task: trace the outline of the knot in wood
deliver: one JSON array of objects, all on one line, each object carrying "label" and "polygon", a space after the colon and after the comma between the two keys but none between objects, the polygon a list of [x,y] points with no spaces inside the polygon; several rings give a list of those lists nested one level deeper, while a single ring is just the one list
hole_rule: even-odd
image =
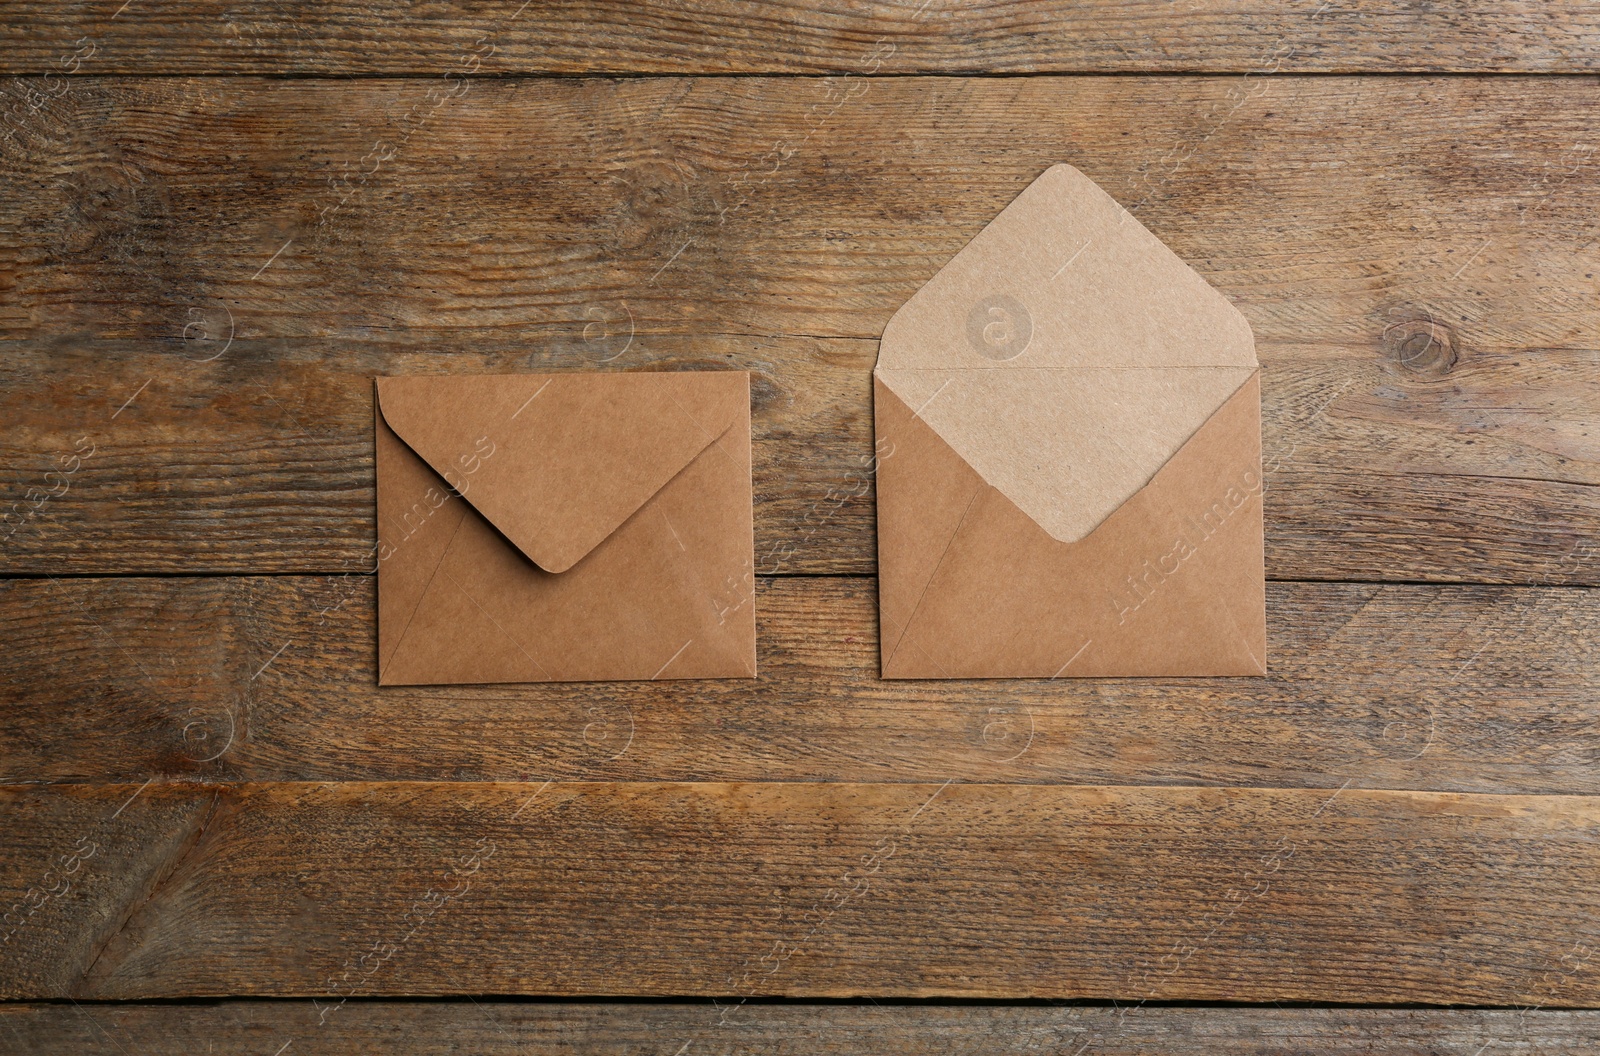
[{"label": "knot in wood", "polygon": [[1430,313],[1423,312],[1390,324],[1385,329],[1382,342],[1384,354],[1407,372],[1425,375],[1442,375],[1448,373],[1457,362],[1458,340],[1453,330]]}]

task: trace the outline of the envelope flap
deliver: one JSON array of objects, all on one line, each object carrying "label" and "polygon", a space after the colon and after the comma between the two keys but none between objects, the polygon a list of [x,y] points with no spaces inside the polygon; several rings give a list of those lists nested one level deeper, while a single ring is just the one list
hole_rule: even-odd
[{"label": "envelope flap", "polygon": [[1054,539],[1074,543],[1085,537],[1143,487],[1234,393],[1257,373],[1255,368],[1210,367],[1202,368],[1081,369],[1022,372],[878,370],[876,377],[902,399],[986,481],[1018,506]]},{"label": "envelope flap", "polygon": [[534,563],[548,572],[562,573],[580,561],[674,477],[749,412],[749,376],[742,372],[660,372],[656,373],[574,374],[377,378],[378,406],[389,428]]},{"label": "envelope flap", "polygon": [[875,374],[986,480],[1061,542],[1080,540],[1143,486],[1257,369],[1253,336],[1241,312],[1082,172],[1058,164],[1042,174],[900,308],[884,331]]},{"label": "envelope flap", "polygon": [[887,369],[1029,370],[1046,368],[1257,367],[1252,333],[1239,310],[1086,175],[1060,163],[1045,171],[930,279],[893,315],[883,335],[877,367]]}]

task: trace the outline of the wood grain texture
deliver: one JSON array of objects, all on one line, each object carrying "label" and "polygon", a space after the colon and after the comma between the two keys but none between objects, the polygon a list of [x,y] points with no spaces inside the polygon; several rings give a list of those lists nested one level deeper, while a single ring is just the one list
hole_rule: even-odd
[{"label": "wood grain texture", "polygon": [[[829,81],[759,78],[293,80],[81,77],[29,127],[12,130],[0,216],[9,280],[4,336],[190,337],[195,358],[221,350],[220,336],[529,340],[632,320],[635,334],[878,337],[890,314],[1046,166],[1065,159],[1085,171],[1242,307],[1266,350],[1302,359],[1372,358],[1428,317],[1460,367],[1480,353],[1583,348],[1594,327],[1587,202],[1600,178],[1590,152],[1589,83],[1581,78],[1140,77],[884,78],[840,92]],[[1403,355],[1418,372],[1448,373],[1451,362],[1414,346]]]},{"label": "wood grain texture", "polygon": [[[613,349],[603,327],[525,345],[490,339],[453,352],[311,340],[237,341],[213,363],[198,351],[147,340],[13,342],[0,364],[0,403],[12,427],[0,441],[11,501],[0,509],[0,565],[24,573],[342,572],[369,565],[374,548],[371,377],[380,374],[596,369]],[[1449,382],[1413,377],[1380,361],[1268,362],[1264,393],[1267,570],[1270,578],[1423,579],[1559,585],[1599,583],[1600,455],[1555,460],[1549,449],[1585,443],[1590,408],[1600,408],[1600,362],[1588,355],[1547,352],[1531,357],[1505,356],[1460,369]],[[877,343],[853,339],[656,336],[629,344],[629,366],[638,369],[745,369],[752,372],[757,570],[763,573],[871,573],[876,555],[869,378]],[[1572,480],[1537,479],[1539,473],[1566,473]]]},{"label": "wood grain texture", "polygon": [[1332,1056],[1472,1056],[1485,1053],[1549,1056],[1586,1056],[1600,1046],[1600,1012],[1530,1009],[1179,1008],[1150,1004],[1132,1010],[1103,1007],[841,1005],[748,1003],[726,1023],[711,1004],[521,1002],[486,999],[442,1002],[353,1001],[319,1023],[319,1009],[309,1001],[231,1001],[193,1005],[19,1004],[0,1006],[0,1050],[39,1056],[186,1056],[205,1051],[271,1054],[281,1044],[325,1056],[364,1056],[376,1052],[465,1052],[483,1056],[523,1056],[531,1052],[572,1056],[675,1051],[688,1041],[691,1052],[770,1053],[776,1056],[922,1056],[933,1051],[959,1056],[1017,1056],[1044,1053],[1150,1056],[1179,1052],[1201,1056],[1272,1056],[1309,1051]]},{"label": "wood grain texture", "polygon": [[5,357],[9,533],[80,435],[105,440],[108,457],[4,547],[7,571],[342,571],[371,546],[365,376],[389,370],[639,369],[729,364],[757,374],[759,545],[764,555],[787,550],[781,571],[869,573],[873,567],[867,373],[888,315],[1048,163],[1066,158],[1085,169],[1243,308],[1256,332],[1265,376],[1269,574],[1278,578],[1600,584],[1600,467],[1592,199],[1600,174],[1589,158],[1589,85],[1574,79],[885,78],[842,93],[817,82],[741,78],[478,82],[455,98],[457,82],[74,79],[72,90],[14,135],[0,197],[0,331],[13,340]]},{"label": "wood grain texture", "polygon": [[[296,341],[237,342],[215,363],[186,362],[179,349],[154,341],[12,343],[0,365],[1,405],[15,427],[0,441],[15,506],[0,507],[0,544],[8,570],[29,572],[252,571],[342,572],[370,566],[376,549],[372,379],[373,375],[602,369],[609,347],[598,330],[519,344],[495,340],[451,351]],[[875,341],[659,336],[640,340],[629,348],[630,367],[661,370],[734,368],[752,371],[757,569],[765,573],[873,567],[870,378]],[[62,477],[61,455],[93,447],[76,472]]]},{"label": "wood grain texture", "polygon": [[762,581],[756,598],[760,680],[377,688],[372,580],[353,576],[9,581],[0,591],[0,781],[141,781],[151,777],[217,780],[672,780],[1051,783],[1388,788],[1515,793],[1600,793],[1600,704],[1592,689],[1600,678],[1600,596],[1589,590],[1305,584],[1271,585],[1268,597],[1270,677],[1233,679],[1021,680],[919,683],[879,680],[875,588],[870,580],[786,577]]},{"label": "wood grain texture", "polygon": [[1600,806],[1593,797],[1472,795],[1357,790],[1267,790],[956,784],[611,783],[273,784],[109,786],[7,786],[0,799],[14,851],[0,866],[0,889],[22,891],[85,829],[107,857],[78,863],[78,883],[29,917],[0,955],[4,997],[141,999],[180,995],[363,996],[445,994],[968,997],[1583,1005],[1600,998],[1596,974],[1578,962],[1600,942]]},{"label": "wood grain texture", "polygon": [[787,0],[751,5],[722,0],[653,5],[631,0],[490,3],[448,0],[420,7],[392,2],[308,4],[272,0],[243,7],[209,0],[60,7],[34,0],[18,4],[0,33],[0,71],[40,73],[84,68],[103,73],[375,73],[479,71],[494,73],[904,73],[1240,71],[1585,70],[1600,64],[1594,11],[1584,4],[1496,0],[1461,9],[1396,0],[1356,3],[1298,2],[1260,6],[1237,0],[1195,0],[1179,6],[1145,0],[1051,1],[982,5],[943,0],[867,4],[854,0]]}]

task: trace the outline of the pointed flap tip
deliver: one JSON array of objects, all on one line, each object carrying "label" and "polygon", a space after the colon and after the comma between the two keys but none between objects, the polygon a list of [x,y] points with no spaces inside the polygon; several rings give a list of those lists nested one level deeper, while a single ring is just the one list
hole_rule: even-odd
[{"label": "pointed flap tip", "polygon": [[638,372],[634,373],[377,377],[378,410],[391,430],[536,566],[553,574],[567,571],[582,560],[687,465],[736,426],[749,424],[749,375],[743,371]]},{"label": "pointed flap tip", "polygon": [[1243,313],[1088,176],[1069,164],[1057,163],[1039,175],[895,312],[883,332],[878,363],[883,366],[991,369],[1094,366],[1257,366],[1253,335]]}]

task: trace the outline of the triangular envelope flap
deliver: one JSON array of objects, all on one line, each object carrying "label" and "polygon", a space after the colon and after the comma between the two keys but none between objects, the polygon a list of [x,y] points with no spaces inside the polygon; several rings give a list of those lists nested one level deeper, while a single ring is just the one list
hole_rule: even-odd
[{"label": "triangular envelope flap", "polygon": [[1085,369],[1032,371],[877,371],[879,377],[984,478],[1053,537],[1068,543],[1084,538],[1148,482],[1170,458],[1254,372],[1253,368],[1216,368]]},{"label": "triangular envelope flap", "polygon": [[1083,173],[1063,163],[1044,172],[900,308],[885,327],[878,368],[996,369],[1053,367],[1258,366],[1247,320],[1228,300]]},{"label": "triangular envelope flap", "polygon": [[575,565],[693,460],[748,413],[748,376],[742,372],[644,373],[377,378],[379,408],[390,428],[535,564],[549,572],[563,572]]},{"label": "triangular envelope flap", "polygon": [[1253,337],[1241,313],[1093,182],[1069,165],[1056,165],[1039,177],[904,305],[891,320],[881,342],[876,374],[983,477],[1058,540],[1076,543],[1141,488],[1257,368]]}]

